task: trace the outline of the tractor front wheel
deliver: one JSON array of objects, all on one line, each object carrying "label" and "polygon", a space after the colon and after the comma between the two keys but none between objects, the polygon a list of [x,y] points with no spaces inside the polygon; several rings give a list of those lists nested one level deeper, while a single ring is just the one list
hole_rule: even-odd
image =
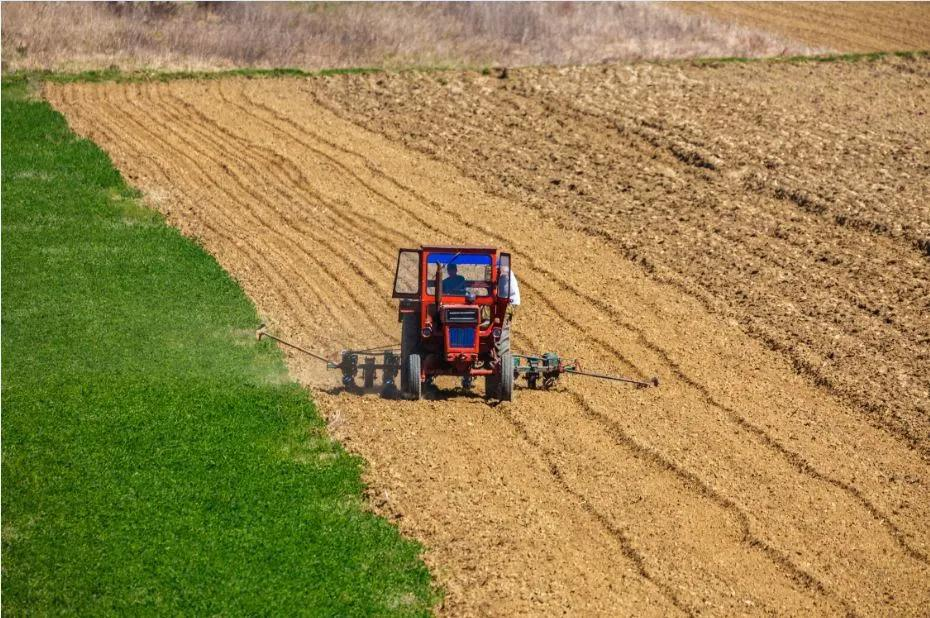
[{"label": "tractor front wheel", "polygon": [[411,382],[409,378],[409,356],[415,352],[418,346],[420,333],[418,320],[416,314],[405,314],[402,319],[401,348],[401,392],[410,392]]},{"label": "tractor front wheel", "polygon": [[420,400],[422,393],[421,370],[421,359],[419,354],[412,353],[408,356],[406,361],[407,375],[407,388],[406,392],[415,400]]}]

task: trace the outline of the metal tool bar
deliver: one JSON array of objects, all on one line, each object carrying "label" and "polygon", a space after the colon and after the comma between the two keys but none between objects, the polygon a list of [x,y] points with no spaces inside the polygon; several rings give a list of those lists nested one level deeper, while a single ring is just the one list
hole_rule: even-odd
[{"label": "metal tool bar", "polygon": [[373,347],[360,350],[352,350],[353,353],[360,354],[381,350],[385,350],[389,348],[400,348],[401,344],[398,342],[379,346]]},{"label": "metal tool bar", "polygon": [[635,384],[643,387],[658,386],[658,378],[654,377],[648,382],[622,377],[590,372],[586,372],[573,369],[564,369],[565,373],[580,375],[584,376]]},{"label": "metal tool bar", "polygon": [[264,330],[264,324],[256,332],[257,339],[260,340],[264,337],[270,338],[284,345],[292,348],[328,364],[332,364],[330,360],[322,356],[308,350],[300,346],[271,334]]}]

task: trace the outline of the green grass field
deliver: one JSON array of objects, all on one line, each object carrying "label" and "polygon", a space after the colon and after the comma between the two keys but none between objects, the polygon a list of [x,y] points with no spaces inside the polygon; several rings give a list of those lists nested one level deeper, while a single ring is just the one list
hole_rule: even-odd
[{"label": "green grass field", "polygon": [[322,421],[304,391],[288,380],[279,350],[255,339],[256,311],[240,289],[209,255],[145,208],[96,145],[72,135],[59,113],[29,95],[25,78],[4,80],[2,107],[2,474],[2,598],[4,615],[63,613],[86,615],[135,613],[360,615],[427,613],[438,597],[414,544],[405,540],[388,523],[363,510],[359,462],[327,438]]}]

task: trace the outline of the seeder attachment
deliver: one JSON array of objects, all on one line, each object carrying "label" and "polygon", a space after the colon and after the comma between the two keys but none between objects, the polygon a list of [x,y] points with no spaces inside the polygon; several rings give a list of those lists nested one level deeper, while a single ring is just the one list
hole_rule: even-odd
[{"label": "seeder attachment", "polygon": [[575,363],[566,364],[556,353],[547,352],[540,356],[522,355],[514,355],[514,367],[517,377],[525,377],[529,388],[539,388],[540,382],[543,388],[548,389],[555,385],[560,375],[575,367]]},{"label": "seeder attachment", "polygon": [[[327,368],[339,370],[342,375],[342,383],[345,388],[354,390],[362,388],[367,389],[373,388],[377,378],[377,371],[381,372],[383,391],[395,390],[397,377],[401,370],[402,358],[396,344],[360,350],[346,350],[341,352],[339,362],[335,362],[293,343],[268,333],[263,324],[256,332],[257,339],[267,337],[326,363]],[[644,381],[618,376],[582,371],[578,360],[563,360],[557,353],[547,352],[541,355],[513,355],[513,369],[515,378],[524,377],[529,388],[553,388],[562,374],[571,374],[634,384],[641,388],[658,386],[659,382],[657,377]],[[361,388],[356,381],[360,374],[362,382]]]},{"label": "seeder attachment", "polygon": [[[363,389],[372,389],[376,380],[376,374],[380,369],[382,376],[382,385],[384,389],[396,388],[396,379],[400,371],[401,362],[399,353],[395,350],[374,351],[370,350],[357,351],[353,350],[346,350],[341,353],[341,359],[339,363],[327,362],[327,368],[340,370],[342,374],[342,383],[347,388],[357,388],[356,379],[361,372]],[[364,356],[360,363],[360,355]]]},{"label": "seeder attachment", "polygon": [[361,350],[346,350],[341,352],[339,362],[337,363],[291,342],[267,332],[263,323],[255,333],[258,340],[267,337],[325,363],[328,369],[339,369],[342,374],[342,384],[349,389],[358,389],[356,379],[361,372],[363,388],[370,389],[374,387],[378,370],[382,372],[382,385],[384,390],[396,389],[396,379],[400,371],[401,363],[399,350],[385,348],[395,348],[396,344]]}]

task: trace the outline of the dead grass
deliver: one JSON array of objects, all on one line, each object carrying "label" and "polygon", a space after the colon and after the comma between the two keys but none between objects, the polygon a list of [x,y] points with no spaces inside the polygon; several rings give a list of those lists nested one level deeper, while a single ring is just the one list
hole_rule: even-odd
[{"label": "dead grass", "polygon": [[649,3],[387,3],[336,4],[332,3],[33,3],[9,2],[3,3],[2,42],[4,70],[33,69],[75,71],[104,68],[195,70],[236,67],[299,67],[308,69],[363,66],[453,66],[579,64],[626,59],[793,55],[822,51],[759,31]]}]

